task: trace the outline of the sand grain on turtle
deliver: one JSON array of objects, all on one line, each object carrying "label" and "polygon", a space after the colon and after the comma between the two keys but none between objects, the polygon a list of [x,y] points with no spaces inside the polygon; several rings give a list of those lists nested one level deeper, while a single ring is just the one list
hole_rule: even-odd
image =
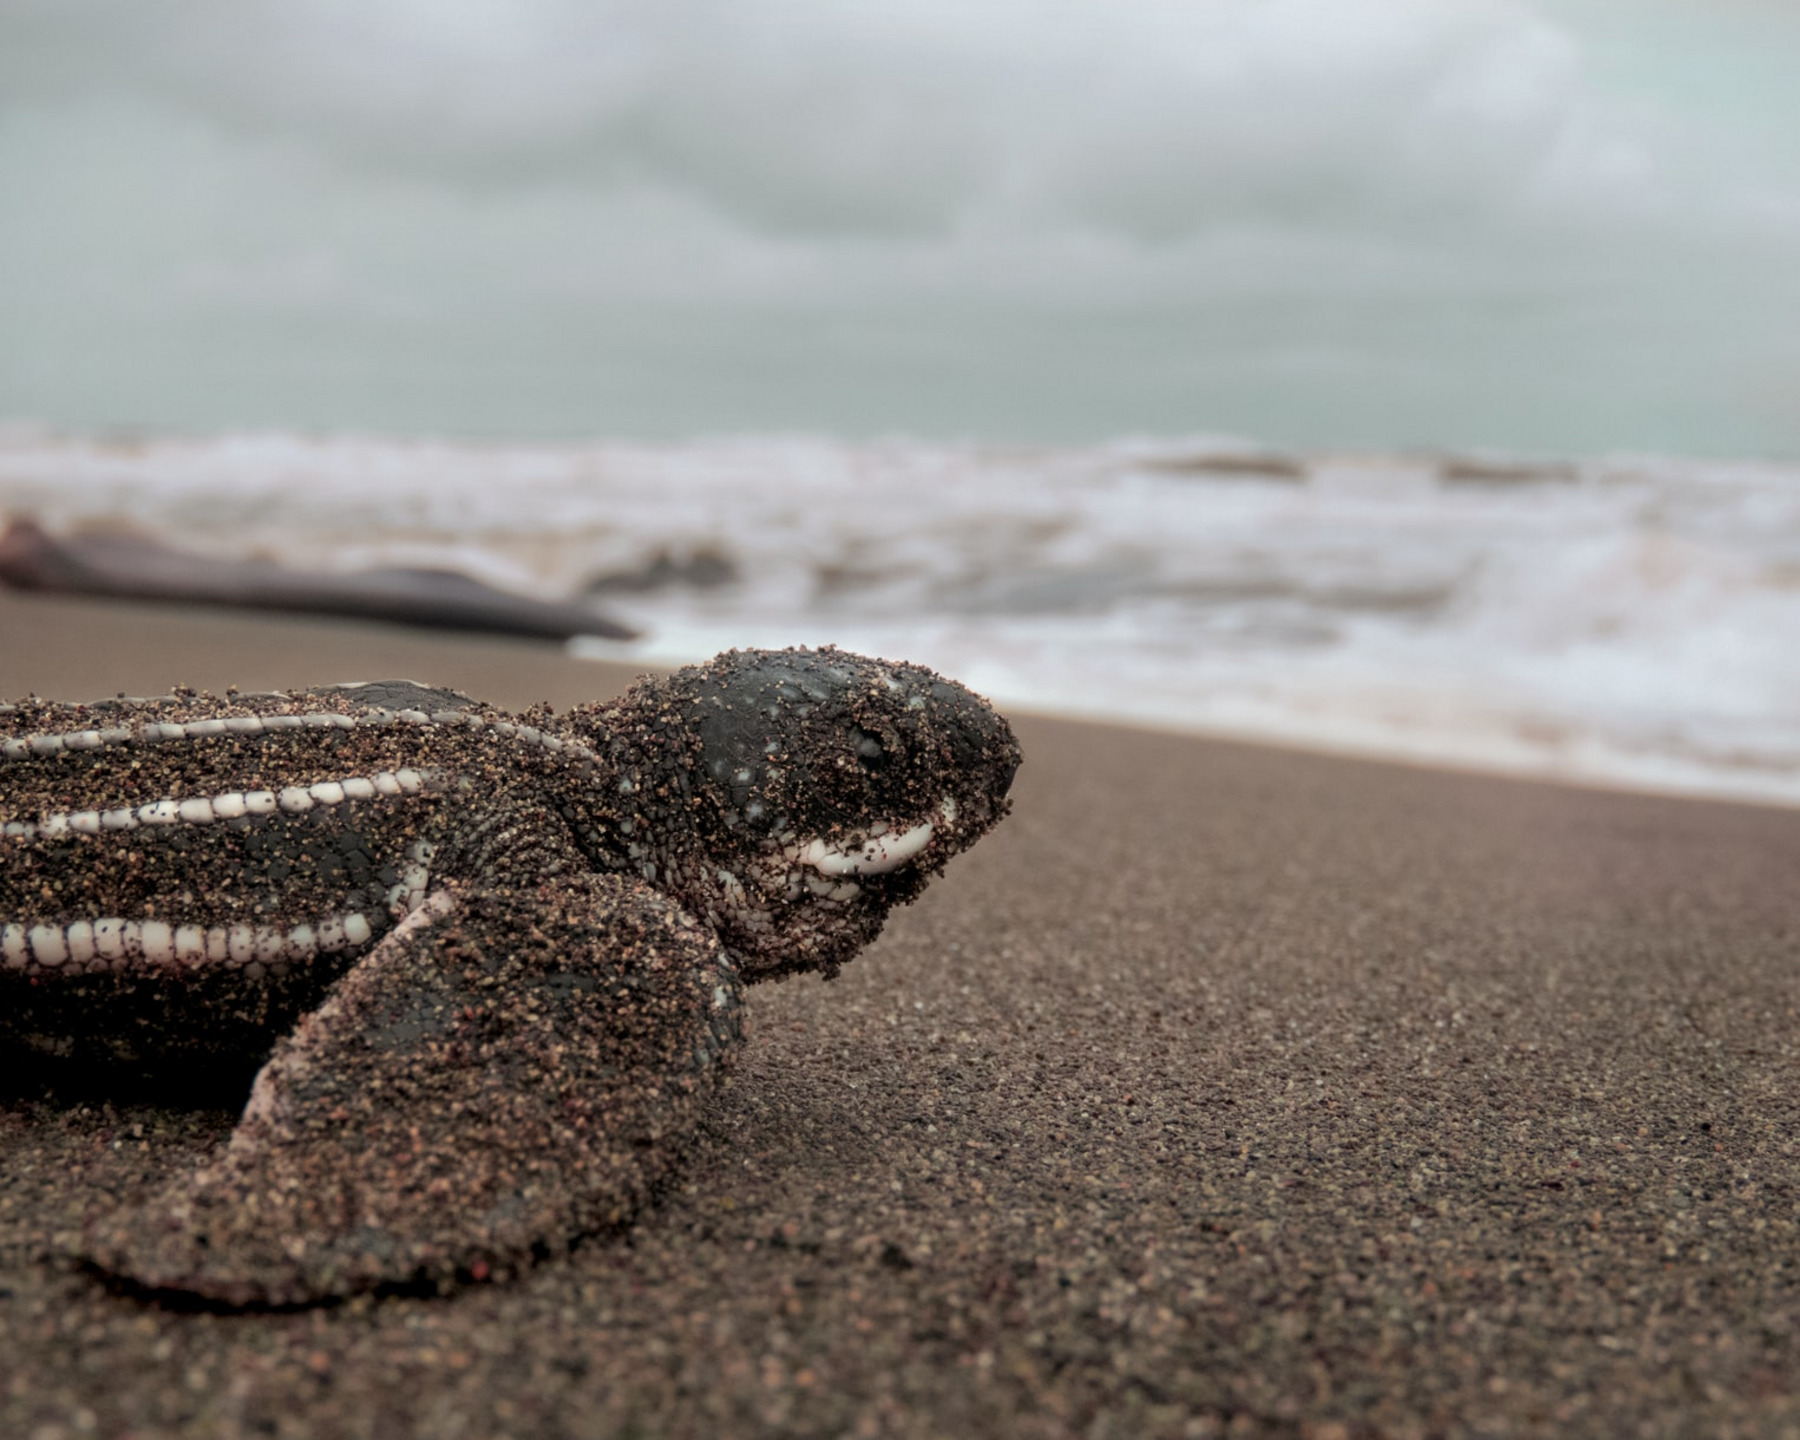
[{"label": "sand grain on turtle", "polygon": [[878,934],[885,916],[1003,816],[1020,752],[1006,722],[975,694],[923,668],[826,650],[730,653],[567,714],[506,714],[462,695],[402,680],[281,694],[176,695],[71,706],[28,700],[0,710],[0,1046],[121,1072],[263,1062],[231,1139],[199,1168],[91,1229],[83,1258],[133,1286],[231,1305],[298,1305],[386,1287],[435,1288],[512,1273],[580,1237],[626,1222],[670,1170],[740,1035],[743,984],[815,970],[829,977]]}]

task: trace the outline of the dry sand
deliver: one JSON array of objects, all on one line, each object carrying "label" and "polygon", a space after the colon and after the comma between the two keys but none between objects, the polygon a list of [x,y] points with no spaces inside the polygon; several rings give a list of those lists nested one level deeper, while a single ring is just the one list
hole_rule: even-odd
[{"label": "dry sand", "polygon": [[[228,1128],[235,1093],[202,1112],[29,1095],[0,1102],[0,1436],[621,1435],[1800,1434],[1800,1109],[1794,1046],[1800,990],[1800,813],[1538,786],[1027,718],[1015,817],[962,861],[835,983],[797,982],[752,993],[752,1037],[735,1086],[710,1117],[679,1187],[622,1241],[592,1242],[509,1285],[285,1315],[178,1314],[108,1294],[53,1256],[87,1214],[193,1158]],[[295,623],[0,597],[0,688],[81,697],[171,684],[269,686],[405,673],[513,702],[593,696],[623,677],[542,647],[428,638],[349,624]]]}]

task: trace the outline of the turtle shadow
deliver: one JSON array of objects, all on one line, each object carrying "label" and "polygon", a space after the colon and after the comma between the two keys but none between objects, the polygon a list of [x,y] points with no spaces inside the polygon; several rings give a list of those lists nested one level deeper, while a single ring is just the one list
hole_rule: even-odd
[{"label": "turtle shadow", "polygon": [[142,1108],[161,1110],[229,1112],[234,1119],[241,1111],[263,1060],[259,1058],[212,1058],[203,1063],[170,1063],[156,1064],[63,1057],[26,1050],[0,1052],[0,1106],[30,1105],[52,1109],[106,1106],[119,1110]]},{"label": "turtle shadow", "polygon": [[87,1229],[212,1154],[230,1137],[248,1091],[249,1077],[104,1067],[11,1053],[0,1055],[0,1270],[31,1262],[60,1270],[77,1263]]}]

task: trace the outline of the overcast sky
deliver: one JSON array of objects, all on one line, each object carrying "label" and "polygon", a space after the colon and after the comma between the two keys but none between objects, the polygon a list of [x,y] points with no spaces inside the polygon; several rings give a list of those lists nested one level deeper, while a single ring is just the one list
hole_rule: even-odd
[{"label": "overcast sky", "polygon": [[1283,443],[1800,455],[1800,7],[1769,0],[508,0],[0,0],[0,414],[85,426],[281,426],[516,436],[660,436],[777,430],[1039,439],[1226,430]]}]

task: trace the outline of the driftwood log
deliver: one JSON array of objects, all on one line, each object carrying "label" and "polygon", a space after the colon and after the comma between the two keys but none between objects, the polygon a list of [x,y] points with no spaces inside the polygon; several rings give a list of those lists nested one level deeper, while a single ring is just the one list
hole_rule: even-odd
[{"label": "driftwood log", "polygon": [[544,601],[503,591],[451,570],[395,567],[334,574],[289,570],[269,560],[221,558],[177,549],[126,531],[87,531],[58,539],[30,518],[16,518],[0,536],[0,582],[19,590],[357,617],[434,628],[555,639],[584,635],[631,639],[637,632],[581,603]]}]

